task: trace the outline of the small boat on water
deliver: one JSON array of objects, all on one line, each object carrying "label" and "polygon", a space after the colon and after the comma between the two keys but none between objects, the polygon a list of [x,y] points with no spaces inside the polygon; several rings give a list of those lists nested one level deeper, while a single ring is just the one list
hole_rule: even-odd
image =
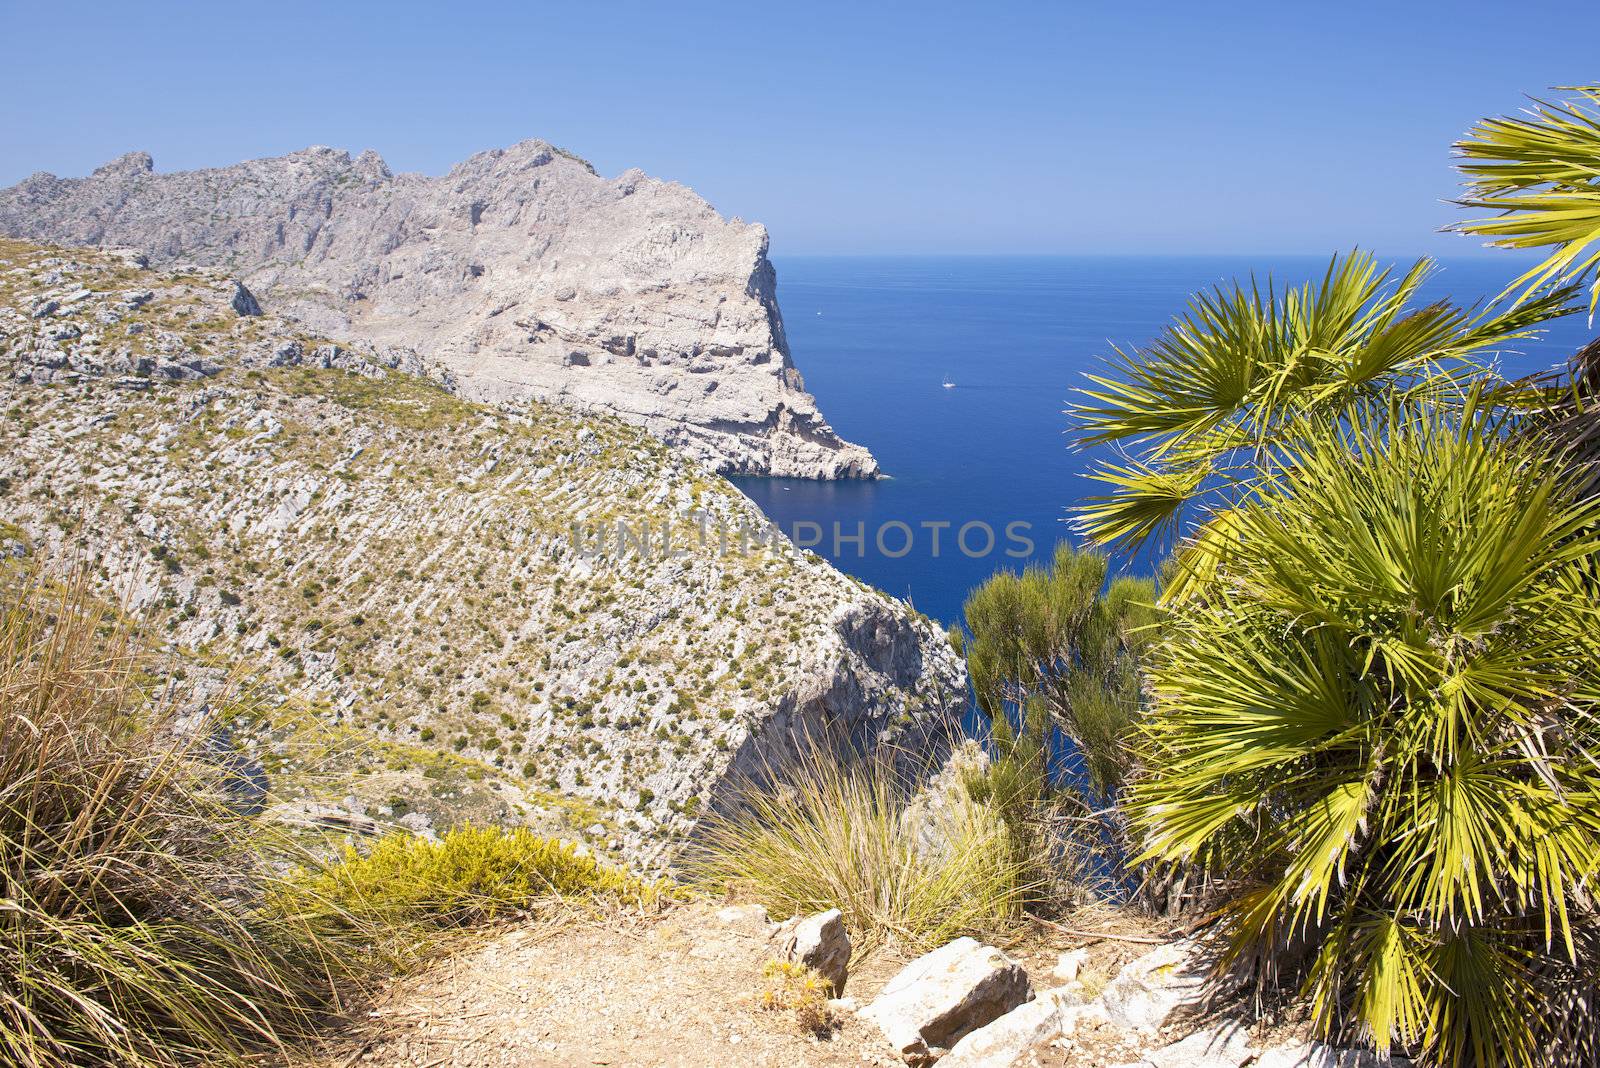
[{"label": "small boat on water", "polygon": [[953,389],[957,385],[946,377],[942,382],[943,389]]}]

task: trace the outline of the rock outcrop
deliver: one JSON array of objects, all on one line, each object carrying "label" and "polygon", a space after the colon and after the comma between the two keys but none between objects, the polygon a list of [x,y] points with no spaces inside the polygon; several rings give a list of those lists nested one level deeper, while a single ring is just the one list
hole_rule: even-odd
[{"label": "rock outcrop", "polygon": [[1064,990],[1046,990],[1035,998],[963,1037],[939,1063],[945,1068],[1006,1068],[1023,1063],[1027,1053],[1075,1032],[1080,1024],[1104,1023],[1107,1019],[1103,1007],[1097,1003],[1083,1003],[1081,998]]},{"label": "rock outcrop", "polygon": [[875,476],[878,465],[865,449],[842,441],[824,420],[789,356],[764,227],[722,218],[692,190],[630,170],[613,179],[600,178],[589,164],[542,141],[475,154],[442,177],[392,173],[373,151],[356,156],[322,147],[210,170],[158,174],[148,153],[130,153],[77,180],[39,173],[0,194],[0,235],[61,244],[137,246],[157,265],[192,262],[235,272],[269,313],[297,318],[322,337],[419,348],[456,372],[468,399],[493,402],[525,398],[615,414],[723,472],[826,478]]},{"label": "rock outcrop", "polygon": [[107,595],[137,611],[172,649],[239,668],[266,691],[219,697],[212,715],[269,783],[268,803],[347,829],[443,826],[464,820],[524,823],[580,838],[644,866],[664,865],[755,750],[779,762],[810,736],[925,748],[951,728],[965,703],[964,670],[939,628],[898,601],[848,578],[771,530],[756,506],[711,471],[619,419],[536,403],[506,409],[465,401],[450,391],[451,373],[411,350],[332,341],[273,315],[242,312],[236,279],[202,269],[159,273],[132,253],[52,251],[0,240],[0,558],[33,557],[56,569],[85,564]]},{"label": "rock outcrop", "polygon": [[836,908],[819,913],[791,919],[778,931],[781,937],[778,959],[810,968],[830,983],[834,994],[842,993],[847,979],[852,947],[840,910]]},{"label": "rock outcrop", "polygon": [[1111,1020],[1119,1026],[1152,1034],[1158,1032],[1179,1008],[1199,1006],[1208,991],[1208,968],[1197,952],[1196,944],[1180,941],[1163,945],[1129,962],[1103,991],[1102,998]]},{"label": "rock outcrop", "polygon": [[907,964],[859,1014],[878,1026],[901,1059],[913,1066],[930,1065],[971,1032],[993,1022],[1034,997],[1027,971],[1003,952],[963,936]]}]

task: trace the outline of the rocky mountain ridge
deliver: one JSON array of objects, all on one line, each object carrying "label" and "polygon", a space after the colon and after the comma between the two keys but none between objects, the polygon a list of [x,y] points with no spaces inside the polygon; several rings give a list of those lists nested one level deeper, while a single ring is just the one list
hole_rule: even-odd
[{"label": "rocky mountain ridge", "polygon": [[965,702],[964,669],[937,625],[771,533],[756,506],[717,475],[622,420],[534,402],[496,407],[464,400],[444,388],[450,374],[412,351],[333,341],[255,309],[238,282],[211,270],[153,271],[134,252],[63,250],[0,241],[0,556],[32,558],[53,569],[88,566],[104,591],[153,623],[184,662],[252,680],[251,693],[218,696],[207,712],[258,766],[283,817],[369,830],[398,822],[422,831],[467,819],[528,824],[582,838],[640,865],[659,866],[737,779],[790,758],[808,737],[850,738],[866,749],[891,740],[916,752],[935,747]]},{"label": "rocky mountain ridge", "polygon": [[321,337],[424,349],[458,375],[466,398],[482,401],[532,399],[617,415],[723,472],[821,478],[874,477],[879,468],[867,450],[841,440],[820,414],[789,354],[764,227],[722,218],[690,189],[631,170],[607,180],[582,160],[540,140],[475,155],[440,177],[392,173],[379,156],[320,147],[210,170],[158,174],[148,153],[130,153],[77,180],[39,173],[0,194],[0,236],[79,246],[115,245],[140,248],[158,265],[198,263],[237,274],[273,314],[296,319]]}]

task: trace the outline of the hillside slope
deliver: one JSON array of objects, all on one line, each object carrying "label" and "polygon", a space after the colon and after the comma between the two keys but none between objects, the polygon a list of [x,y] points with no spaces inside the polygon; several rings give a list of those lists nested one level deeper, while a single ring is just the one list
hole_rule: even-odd
[{"label": "hillside slope", "polygon": [[54,250],[0,241],[0,554],[33,555],[55,569],[88,563],[104,588],[164,625],[174,646],[292,694],[294,700],[220,704],[213,712],[269,779],[273,802],[326,814],[330,805],[353,825],[401,820],[420,828],[462,820],[555,821],[642,863],[660,863],[733,777],[785,759],[808,732],[923,746],[956,716],[965,696],[963,669],[936,625],[783,540],[754,537],[765,526],[758,509],[722,479],[622,420],[538,404],[497,408],[461,400],[410,351],[336,344],[254,310],[230,279],[201,269],[162,274],[128,253]]},{"label": "hillside slope", "polygon": [[824,478],[874,476],[878,465],[864,448],[842,441],[826,423],[789,356],[763,227],[723,218],[691,190],[632,171],[604,180],[586,163],[542,141],[475,155],[439,178],[392,173],[374,152],[358,156],[322,147],[210,170],[158,174],[146,153],[130,153],[78,180],[40,173],[0,193],[0,235],[79,246],[116,245],[142,248],[157,265],[193,262],[237,272],[273,313],[293,316],[324,337],[420,347],[456,371],[472,399],[531,398],[619,415],[722,471]]}]

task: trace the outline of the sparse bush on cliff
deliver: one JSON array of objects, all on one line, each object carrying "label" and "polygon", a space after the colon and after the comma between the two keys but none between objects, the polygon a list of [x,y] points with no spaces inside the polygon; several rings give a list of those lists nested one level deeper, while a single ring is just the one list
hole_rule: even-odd
[{"label": "sparse bush on cliff", "polygon": [[1107,560],[1103,555],[1061,543],[1049,569],[1033,566],[1018,574],[1001,572],[969,594],[963,610],[972,638],[963,645],[978,703],[1002,735],[1010,733],[1004,712],[1013,714],[1031,699],[1037,699],[1057,727],[1071,740],[1077,752],[1081,782],[1093,801],[1114,799],[1129,765],[1125,746],[1139,715],[1139,658],[1154,637],[1156,586],[1149,579],[1117,578],[1107,586]]},{"label": "sparse bush on cliff", "polygon": [[828,753],[811,753],[780,784],[747,786],[732,812],[703,818],[702,838],[688,865],[692,881],[704,887],[748,895],[782,917],[839,907],[859,949],[891,940],[915,950],[930,949],[962,934],[1003,937],[1021,921],[1024,904],[1038,891],[1035,866],[1016,850],[1004,821],[991,806],[968,802],[914,810],[909,790],[890,772],[878,766],[843,764]]},{"label": "sparse bush on cliff", "polygon": [[196,757],[145,698],[147,664],[129,627],[90,601],[80,583],[59,590],[13,574],[0,591],[0,1061],[35,1068],[236,1063],[311,1032],[345,972],[337,947],[289,914],[258,909],[263,874],[253,856],[250,822],[230,811],[220,791],[220,769]]},{"label": "sparse bush on cliff", "polygon": [[[1131,762],[1129,746],[1142,710],[1140,662],[1155,633],[1156,584],[1145,579],[1119,578],[1107,583],[1107,558],[1061,543],[1049,568],[1031,566],[1021,573],[1000,572],[972,592],[963,606],[968,632],[959,634],[978,703],[990,720],[992,765],[982,774],[970,776],[969,788],[1000,811],[1020,848],[1045,869],[1062,875],[1062,891],[1081,884],[1087,854],[1099,855],[1089,866],[1108,875],[1112,883],[1122,883],[1126,848],[1123,820],[1114,805]],[[1063,738],[1072,748],[1063,767],[1053,760]]]}]

